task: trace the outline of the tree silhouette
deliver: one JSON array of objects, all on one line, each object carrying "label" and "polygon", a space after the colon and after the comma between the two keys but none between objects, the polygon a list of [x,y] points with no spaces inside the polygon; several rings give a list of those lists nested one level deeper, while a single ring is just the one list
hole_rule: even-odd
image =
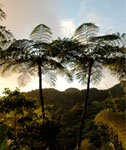
[{"label": "tree silhouette", "polygon": [[86,83],[87,85],[87,91],[86,98],[85,98],[83,111],[81,123],[79,138],[78,146],[78,150],[80,150],[82,138],[83,127],[86,114],[90,86],[90,82],[94,82],[95,83],[101,80],[102,74],[103,64],[107,64],[108,60],[113,59],[115,58],[115,54],[121,51],[119,51],[119,47],[114,45],[114,44],[119,38],[119,36],[114,34],[110,35],[98,36],[99,27],[92,23],[84,23],[77,28],[74,35],[71,39],[65,39],[61,40],[59,37],[59,39],[55,41],[55,47],[60,50],[59,55],[59,57],[61,61],[61,63],[65,63],[70,66],[70,67],[74,73],[75,73],[77,78],[82,84]]},{"label": "tree silhouette", "polygon": [[25,85],[29,80],[30,82],[30,76],[36,76],[38,73],[39,81],[39,88],[40,98],[42,109],[42,115],[44,120],[45,118],[44,103],[42,89],[42,74],[45,74],[45,80],[47,80],[51,85],[55,85],[55,83],[57,76],[57,72],[70,75],[69,74],[65,68],[55,59],[55,51],[52,47],[50,43],[51,39],[51,29],[45,25],[41,24],[36,27],[33,30],[30,35],[31,40],[24,39],[22,40],[18,40],[13,43],[12,44],[7,50],[5,53],[5,59],[6,63],[3,68],[2,70],[2,74],[9,70],[12,71],[19,73],[21,73],[18,79],[19,79],[19,84],[23,84]]},{"label": "tree silhouette", "polygon": [[80,150],[81,143],[82,139],[83,127],[86,114],[90,86],[90,82],[93,81],[97,82],[101,77],[102,75],[102,69],[105,63],[106,64],[107,64],[109,60],[114,59],[118,52],[120,54],[121,52],[118,45],[119,44],[115,45],[115,43],[118,43],[119,37],[119,36],[114,34],[112,35],[108,35],[98,36],[99,27],[92,23],[86,23],[81,25],[76,29],[75,33],[74,38],[78,40],[83,44],[81,45],[85,45],[85,48],[80,51],[80,57],[78,62],[79,66],[78,65],[75,69],[77,76],[78,80],[79,78],[81,82],[85,81],[84,78],[88,80],[86,80],[87,86],[87,92],[85,100],[85,104],[83,110],[81,123],[80,130],[78,146],[78,150]]}]

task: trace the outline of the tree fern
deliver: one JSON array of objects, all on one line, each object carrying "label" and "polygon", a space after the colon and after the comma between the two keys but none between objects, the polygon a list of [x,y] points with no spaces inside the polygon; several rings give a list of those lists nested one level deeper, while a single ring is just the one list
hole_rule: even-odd
[{"label": "tree fern", "polygon": [[33,30],[30,35],[30,37],[34,42],[43,43],[50,43],[52,38],[52,36],[51,38],[52,34],[51,29],[47,26],[43,24],[39,24],[41,25],[36,26]]}]

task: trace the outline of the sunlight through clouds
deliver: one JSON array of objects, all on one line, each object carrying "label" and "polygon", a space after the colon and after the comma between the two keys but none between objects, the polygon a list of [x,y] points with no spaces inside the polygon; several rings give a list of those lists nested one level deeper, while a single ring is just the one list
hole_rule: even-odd
[{"label": "sunlight through clouds", "polygon": [[75,27],[74,20],[72,19],[65,19],[60,21],[61,31],[63,37],[72,37],[74,33],[75,29]]}]

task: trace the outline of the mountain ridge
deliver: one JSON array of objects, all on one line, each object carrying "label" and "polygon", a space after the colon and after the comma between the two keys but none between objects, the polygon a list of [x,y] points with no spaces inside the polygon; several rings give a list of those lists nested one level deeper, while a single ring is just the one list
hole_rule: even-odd
[{"label": "mountain ridge", "polygon": [[[67,89],[64,91],[59,91],[55,89],[51,88],[47,88],[49,89],[43,89],[43,94],[44,100],[46,105],[54,105],[56,108],[61,107],[65,109],[68,109],[78,103],[82,105],[85,99],[86,94],[86,90],[79,90],[75,88],[71,88]],[[95,88],[90,88],[89,97],[89,103],[93,101],[99,101],[99,102],[104,100],[108,98],[109,97],[116,97],[122,94],[123,92],[121,85],[122,84],[118,84],[114,86],[113,87],[106,90],[99,90]],[[29,97],[36,98],[39,104],[39,90],[33,90],[29,92],[25,92],[25,95]]]}]

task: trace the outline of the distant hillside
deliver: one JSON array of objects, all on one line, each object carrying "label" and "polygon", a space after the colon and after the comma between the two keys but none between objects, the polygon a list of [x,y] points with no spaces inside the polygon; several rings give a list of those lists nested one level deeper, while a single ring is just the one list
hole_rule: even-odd
[{"label": "distant hillside", "polygon": [[[50,89],[43,89],[43,92],[45,104],[47,104],[54,105],[56,108],[61,107],[64,109],[68,109],[75,105],[75,104],[79,103],[79,104],[83,103],[86,94],[86,90],[79,90],[75,88],[71,88],[67,89],[66,90],[62,92],[52,88],[48,88]],[[118,84],[113,87],[109,89],[105,90],[99,90],[95,88],[91,88],[90,90],[89,97],[89,102],[96,101],[102,101],[111,96],[114,97],[118,97],[116,96],[122,95],[122,89],[120,84]],[[25,93],[26,95],[27,96],[35,98],[38,100],[39,100],[39,90],[33,90],[33,91]]]}]

